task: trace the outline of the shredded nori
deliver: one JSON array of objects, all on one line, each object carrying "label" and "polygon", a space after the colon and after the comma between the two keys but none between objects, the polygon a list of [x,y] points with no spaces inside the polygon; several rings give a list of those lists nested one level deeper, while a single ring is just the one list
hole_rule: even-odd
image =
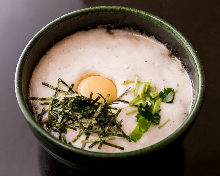
[{"label": "shredded nori", "polygon": [[[65,136],[67,129],[78,130],[78,135],[70,142],[67,144],[71,144],[75,142],[83,135],[85,135],[85,139],[81,141],[82,143],[82,149],[84,149],[87,143],[91,143],[87,148],[91,148],[98,144],[99,144],[98,148],[101,149],[102,145],[106,145],[123,150],[125,148],[108,142],[115,139],[115,136],[125,138],[129,141],[131,141],[130,137],[126,135],[122,128],[122,121],[117,121],[117,117],[121,110],[122,109],[112,108],[107,102],[110,95],[104,97],[100,94],[96,99],[92,100],[92,94],[91,92],[90,97],[86,97],[79,94],[75,91],[73,89],[74,84],[68,85],[63,80],[59,78],[58,82],[56,87],[44,82],[42,84],[47,87],[56,91],[52,97],[43,98],[35,97],[31,97],[30,100],[44,101],[40,104],[43,106],[42,112],[38,114],[38,123],[41,124],[43,115],[47,113],[48,119],[44,124],[48,131],[49,132],[53,131],[58,132],[60,141],[67,143]],[[96,139],[89,139],[90,134],[97,134],[98,138]],[[67,87],[67,90],[60,90],[60,83]],[[102,102],[98,102],[101,98]],[[117,101],[121,101],[118,98]]]}]

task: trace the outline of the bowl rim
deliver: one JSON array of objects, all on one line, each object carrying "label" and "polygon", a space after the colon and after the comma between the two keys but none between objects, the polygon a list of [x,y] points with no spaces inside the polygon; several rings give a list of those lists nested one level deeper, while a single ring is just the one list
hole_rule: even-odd
[{"label": "bowl rim", "polygon": [[[159,149],[167,145],[173,141],[181,135],[190,125],[194,120],[201,107],[203,101],[205,86],[205,81],[203,69],[202,65],[196,52],[193,47],[187,39],[174,27],[165,21],[158,17],[154,15],[147,12],[132,8],[117,6],[98,6],[96,7],[92,7],[86,8],[69,13],[58,18],[49,23],[33,36],[24,49],[19,59],[16,70],[15,75],[15,91],[18,103],[22,112],[30,126],[38,133],[44,138],[48,140],[53,144],[60,148],[70,152],[76,153],[82,156],[100,158],[122,158],[135,156],[149,153]],[[91,13],[100,13],[102,12],[115,12],[126,13],[134,15],[146,20],[148,20],[160,26],[169,33],[178,41],[188,54],[191,61],[194,65],[195,70],[198,83],[198,94],[196,98],[195,103],[188,117],[180,127],[173,133],[164,139],[152,145],[138,150],[126,152],[118,153],[110,153],[96,152],[85,150],[66,144],[52,136],[41,127],[36,121],[26,104],[23,96],[22,87],[22,76],[23,68],[28,54],[36,43],[45,33],[58,24],[76,16],[79,16]]]}]

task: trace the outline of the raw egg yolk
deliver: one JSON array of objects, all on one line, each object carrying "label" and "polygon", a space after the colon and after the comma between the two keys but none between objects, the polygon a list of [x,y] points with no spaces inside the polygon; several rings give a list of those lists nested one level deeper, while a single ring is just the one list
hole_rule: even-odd
[{"label": "raw egg yolk", "polygon": [[[98,97],[98,93],[105,97],[108,95],[106,94],[110,94],[110,98],[107,102],[107,103],[111,103],[112,102],[116,99],[117,95],[117,89],[114,83],[110,80],[104,77],[95,75],[97,76],[91,76],[87,77],[80,82],[78,86],[78,92],[82,95],[87,97],[91,97],[90,96],[91,91],[93,94],[92,98],[94,99]],[[99,102],[103,101],[102,97],[100,100],[99,98]]]}]

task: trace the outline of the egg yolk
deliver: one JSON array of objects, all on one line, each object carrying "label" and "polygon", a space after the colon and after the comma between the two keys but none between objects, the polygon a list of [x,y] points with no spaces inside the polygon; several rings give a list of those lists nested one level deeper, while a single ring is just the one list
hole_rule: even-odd
[{"label": "egg yolk", "polygon": [[[114,83],[110,80],[104,77],[95,75],[97,76],[90,76],[84,79],[79,83],[78,88],[78,92],[82,95],[88,97],[90,97],[91,91],[93,94],[92,98],[94,99],[97,98],[99,92],[104,98],[105,96],[106,98],[107,94],[111,94],[110,95],[109,99],[110,98],[107,102],[107,103],[111,103],[112,102],[116,99],[117,95],[117,89]],[[100,100],[99,98],[99,102],[103,101],[102,97]]]}]

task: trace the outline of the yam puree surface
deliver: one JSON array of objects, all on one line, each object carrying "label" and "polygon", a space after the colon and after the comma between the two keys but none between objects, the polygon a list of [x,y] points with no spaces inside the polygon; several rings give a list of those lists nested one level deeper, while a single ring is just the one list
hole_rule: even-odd
[{"label": "yam puree surface", "polygon": [[[140,81],[146,81],[152,80],[151,87],[155,86],[158,92],[166,88],[173,88],[176,92],[173,104],[161,103],[160,107],[161,111],[160,113],[161,117],[160,124],[170,119],[168,123],[159,129],[157,125],[151,125],[150,129],[145,133],[139,141],[135,142],[128,142],[126,139],[118,137],[110,142],[124,147],[126,151],[130,151],[140,149],[156,143],[164,139],[180,127],[187,117],[191,107],[192,97],[192,85],[189,77],[178,59],[170,55],[170,51],[162,44],[158,42],[152,37],[148,37],[132,31],[124,30],[112,30],[110,34],[104,29],[97,29],[78,32],[65,38],[52,47],[41,59],[34,71],[30,82],[29,97],[48,97],[53,95],[54,91],[42,85],[42,82],[46,82],[56,86],[58,78],[62,79],[68,84],[77,83],[82,76],[88,74],[97,74],[107,78],[113,81],[117,88],[117,96],[119,96],[134,84],[122,85],[125,80],[135,80],[137,75]],[[133,107],[128,107],[128,104],[123,104],[113,105],[119,108],[123,108],[117,120],[123,119],[122,128],[128,136],[137,125],[136,113],[129,115],[125,114],[133,109]],[[101,150],[97,149],[97,145],[89,150],[100,152],[123,152],[123,151],[109,146],[103,145]],[[79,132],[68,129],[66,136],[67,142],[71,142]],[[38,101],[31,101],[35,117],[42,109]],[[132,87],[122,99],[130,101],[135,98]],[[84,135],[72,145],[81,148],[81,140],[85,139]],[[91,135],[89,139],[96,138],[96,135]],[[88,149],[88,143],[85,149]],[[56,136],[55,132],[53,135]]]}]

